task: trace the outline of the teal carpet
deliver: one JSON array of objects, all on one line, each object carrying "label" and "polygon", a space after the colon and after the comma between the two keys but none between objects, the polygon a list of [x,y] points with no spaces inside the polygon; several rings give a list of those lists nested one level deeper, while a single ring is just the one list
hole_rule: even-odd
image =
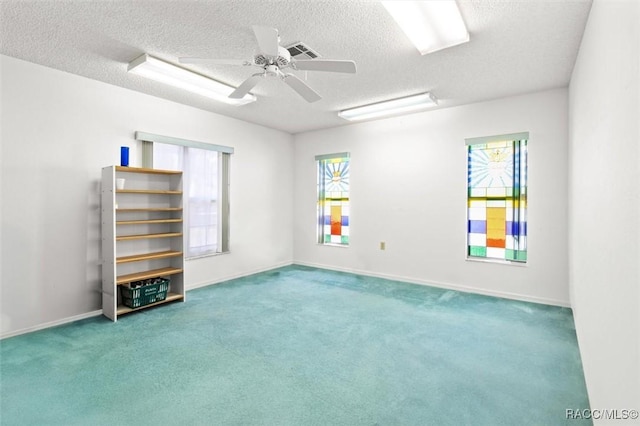
[{"label": "teal carpet", "polygon": [[125,316],[115,323],[99,317],[0,341],[0,423],[4,425],[481,425],[583,425],[591,422],[565,419],[566,410],[589,408],[572,315],[569,309],[500,299],[299,266],[291,266],[187,292],[187,303],[175,303]]}]

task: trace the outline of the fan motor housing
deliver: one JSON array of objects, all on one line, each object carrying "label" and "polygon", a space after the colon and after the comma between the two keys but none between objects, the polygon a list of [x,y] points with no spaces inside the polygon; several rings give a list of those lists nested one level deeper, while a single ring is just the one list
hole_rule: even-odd
[{"label": "fan motor housing", "polygon": [[279,45],[278,50],[278,56],[274,58],[270,56],[266,56],[260,52],[254,56],[254,64],[261,66],[275,65],[280,68],[285,67],[289,65],[291,61],[291,57],[289,51]]}]

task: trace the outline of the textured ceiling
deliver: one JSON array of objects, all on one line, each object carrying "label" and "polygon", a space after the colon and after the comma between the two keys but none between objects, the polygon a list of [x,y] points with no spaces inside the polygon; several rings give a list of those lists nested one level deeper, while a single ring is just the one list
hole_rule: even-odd
[{"label": "textured ceiling", "polygon": [[[311,1],[238,0],[228,1],[94,1],[74,0],[24,1],[2,0],[0,4],[0,53],[82,76],[164,98],[210,111],[293,133],[349,124],[335,114],[342,109],[431,90],[439,100],[441,108],[564,86],[568,84],[591,5],[591,0],[457,0],[470,33],[471,42],[424,56],[420,55],[379,2],[355,0]],[[250,60],[256,47],[251,25],[270,26],[279,29],[282,45],[302,41],[328,59],[349,59],[357,62],[358,72],[354,75],[314,72],[295,72],[324,98],[310,105],[278,79],[265,79],[251,92],[258,96],[258,102],[239,107],[226,105],[126,73],[128,63],[144,52],[173,63],[181,56]],[[258,69],[246,67],[189,65],[189,68],[236,87]]]}]

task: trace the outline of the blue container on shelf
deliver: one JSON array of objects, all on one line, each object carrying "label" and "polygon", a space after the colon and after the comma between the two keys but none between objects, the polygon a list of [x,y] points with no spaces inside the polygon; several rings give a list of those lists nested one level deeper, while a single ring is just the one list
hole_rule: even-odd
[{"label": "blue container on shelf", "polygon": [[121,149],[121,166],[129,166],[129,147],[122,146]]}]

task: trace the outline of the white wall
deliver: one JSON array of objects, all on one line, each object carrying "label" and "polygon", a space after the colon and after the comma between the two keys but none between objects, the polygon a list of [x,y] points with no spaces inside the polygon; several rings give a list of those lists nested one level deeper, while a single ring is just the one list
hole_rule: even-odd
[{"label": "white wall", "polygon": [[640,111],[640,30],[640,3],[634,0],[620,1],[595,0],[592,7],[570,85],[570,239],[570,274],[571,298],[590,400],[592,408],[640,409]]},{"label": "white wall", "polygon": [[[484,293],[564,305],[569,304],[567,254],[567,89],[558,89],[544,92],[464,106],[427,112],[295,135],[295,215],[294,250],[296,262],[397,278]],[[514,266],[465,260],[466,246],[466,157],[465,138],[509,133],[529,131],[529,246],[527,266]],[[351,152],[351,197],[350,246],[346,248],[317,245],[315,233],[316,213],[316,188],[315,155],[345,151]],[[386,251],[379,250],[379,241],[386,241]]]},{"label": "white wall", "polygon": [[289,134],[240,121],[0,55],[2,93],[1,170],[2,269],[0,286],[2,323],[0,333],[6,335],[100,310],[100,243],[99,180],[102,166],[119,163],[119,146],[136,146],[132,135],[137,130],[235,147],[231,162],[231,253],[187,262],[185,274],[188,288],[289,263],[292,259],[292,149],[293,137]]}]

